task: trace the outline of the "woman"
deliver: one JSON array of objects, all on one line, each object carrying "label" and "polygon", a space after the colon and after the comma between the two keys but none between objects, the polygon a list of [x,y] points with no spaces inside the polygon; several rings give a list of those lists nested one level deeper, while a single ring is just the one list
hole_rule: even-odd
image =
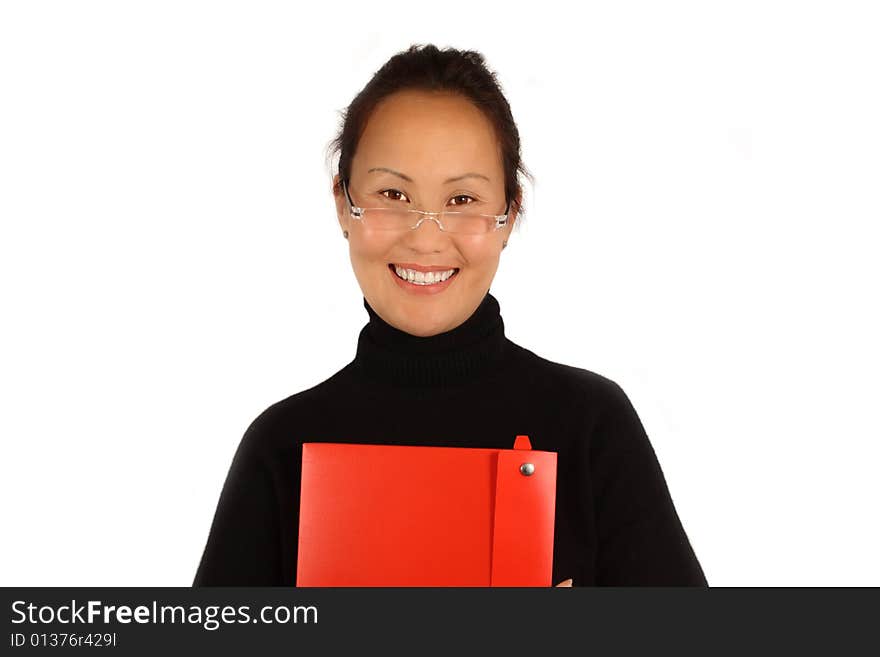
[{"label": "woman", "polygon": [[510,449],[514,435],[529,434],[534,449],[558,452],[553,580],[561,585],[707,585],[706,579],[679,520],[655,454],[629,398],[615,382],[590,371],[545,360],[506,338],[498,300],[488,292],[523,200],[517,173],[529,174],[521,162],[518,132],[507,102],[479,52],[429,47],[412,47],[390,59],[351,103],[332,148],[339,153],[338,173],[332,182],[337,216],[369,318],[359,335],[354,360],[326,381],[267,407],[246,430],[225,482],[194,585],[294,585],[296,577],[301,442],[350,442]]}]

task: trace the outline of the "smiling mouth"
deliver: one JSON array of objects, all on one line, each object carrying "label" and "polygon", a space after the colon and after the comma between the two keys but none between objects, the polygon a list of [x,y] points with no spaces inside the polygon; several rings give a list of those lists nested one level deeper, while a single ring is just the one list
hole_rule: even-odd
[{"label": "smiling mouth", "polygon": [[413,284],[417,285],[428,286],[447,282],[454,278],[460,272],[460,268],[453,268],[455,272],[443,281],[435,281],[431,283],[415,281],[411,281],[407,278],[400,277],[397,273],[395,263],[389,263],[388,267],[395,276],[401,280]]}]

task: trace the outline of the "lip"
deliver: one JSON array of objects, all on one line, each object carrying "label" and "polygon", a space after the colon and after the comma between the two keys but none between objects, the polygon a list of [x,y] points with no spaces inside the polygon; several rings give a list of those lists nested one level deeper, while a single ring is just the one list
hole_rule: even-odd
[{"label": "lip", "polygon": [[456,279],[460,272],[460,268],[446,268],[449,269],[459,269],[458,271],[443,282],[429,285],[419,285],[403,280],[397,275],[391,262],[387,267],[389,274],[400,288],[407,292],[417,295],[425,295],[429,296],[441,293],[449,287]]},{"label": "lip", "polygon": [[459,269],[458,267],[452,266],[426,266],[413,263],[404,263],[392,262],[388,264],[399,266],[403,268],[419,271],[426,273],[430,272],[447,271],[453,269]]}]

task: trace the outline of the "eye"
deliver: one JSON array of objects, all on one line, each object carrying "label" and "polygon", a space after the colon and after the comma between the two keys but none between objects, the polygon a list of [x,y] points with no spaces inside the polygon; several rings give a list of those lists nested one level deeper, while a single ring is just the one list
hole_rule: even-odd
[{"label": "eye", "polygon": [[399,190],[393,189],[386,189],[379,192],[380,194],[384,195],[391,200],[399,200],[401,199],[390,196],[386,196],[386,192],[391,192],[392,194],[396,194],[400,196],[404,195]]},{"label": "eye", "polygon": [[[471,199],[472,202],[476,202],[476,199],[468,195],[462,194],[453,197],[453,199]],[[464,205],[461,203],[456,203],[453,205]],[[470,203],[465,203],[468,204],[472,204]]]}]

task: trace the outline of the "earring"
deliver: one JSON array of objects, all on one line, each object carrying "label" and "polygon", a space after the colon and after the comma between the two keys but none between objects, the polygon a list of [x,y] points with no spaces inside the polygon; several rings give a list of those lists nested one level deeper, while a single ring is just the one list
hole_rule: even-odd
[{"label": "earring", "polygon": [[507,241],[504,241],[502,246],[502,250],[504,247],[505,249],[507,245]]},{"label": "earring", "polygon": [[348,239],[349,232],[346,230],[342,232],[345,239]]}]

